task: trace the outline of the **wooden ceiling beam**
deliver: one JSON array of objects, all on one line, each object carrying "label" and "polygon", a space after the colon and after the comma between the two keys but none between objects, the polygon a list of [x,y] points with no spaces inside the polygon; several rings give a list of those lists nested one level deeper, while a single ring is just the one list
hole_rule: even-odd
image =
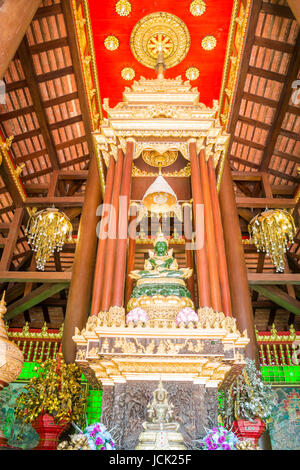
[{"label": "wooden ceiling beam", "polygon": [[300,140],[300,136],[299,133],[291,131],[287,129],[281,129],[280,131],[280,135],[284,136],[290,139],[298,141]]},{"label": "wooden ceiling beam", "polygon": [[[295,155],[293,155],[289,153],[283,152],[275,149],[273,153],[273,156],[277,156],[284,159],[288,160],[293,161],[300,164],[300,157]],[[283,133],[281,132],[280,132],[281,134]]]},{"label": "wooden ceiling beam", "polygon": [[279,17],[285,18],[294,19],[294,16],[292,12],[288,6],[269,3],[263,2],[262,6],[262,10],[264,13],[273,15]]},{"label": "wooden ceiling beam", "polygon": [[74,196],[70,197],[35,197],[27,198],[24,204],[27,207],[49,207],[53,205],[56,207],[81,207],[84,202],[84,197],[77,197]]},{"label": "wooden ceiling beam", "polygon": [[254,285],[285,285],[289,284],[300,285],[300,274],[298,273],[287,274],[277,273],[258,273],[248,272],[248,280],[251,287]]},{"label": "wooden ceiling beam", "polygon": [[267,170],[269,166],[282,126],[283,121],[286,114],[290,99],[293,91],[292,84],[297,78],[299,70],[300,60],[300,32],[298,32],[296,43],[293,49],[293,53],[291,57],[285,81],[282,89],[280,98],[274,115],[273,122],[266,141],[265,150],[262,157],[260,170]]},{"label": "wooden ceiling beam", "polygon": [[36,54],[47,51],[57,49],[55,48],[60,48],[68,46],[68,41],[67,37],[63,37],[58,39],[42,42],[34,45],[29,45],[29,49],[32,54]]},{"label": "wooden ceiling beam", "polygon": [[50,127],[51,131],[59,129],[63,127],[69,126],[76,123],[80,122],[83,120],[82,115],[78,115],[65,120],[59,121],[56,122],[48,126]]},{"label": "wooden ceiling beam", "polygon": [[248,197],[236,197],[237,208],[266,208],[264,207],[272,208],[294,208],[295,204],[295,200],[286,198],[272,198],[268,197],[264,198]]},{"label": "wooden ceiling beam", "polygon": [[51,163],[53,169],[59,169],[59,162],[53,137],[50,131],[47,116],[44,108],[40,91],[37,84],[37,77],[34,65],[30,51],[27,38],[25,36],[19,48],[18,53],[27,82],[31,97],[35,110],[45,144]]},{"label": "wooden ceiling beam", "polygon": [[74,74],[74,70],[73,66],[69,66],[56,70],[38,75],[36,79],[38,83],[55,80],[55,79],[64,77],[68,75]]},{"label": "wooden ceiling beam", "polygon": [[271,169],[273,168],[268,168],[267,172],[282,179],[283,179],[297,183],[299,183],[299,178],[295,176],[290,175],[286,173],[281,172],[277,170]]},{"label": "wooden ceiling beam", "polygon": [[255,36],[254,41],[254,45],[267,48],[270,49],[288,53],[292,53],[295,47],[291,44],[286,43],[288,42],[283,42],[258,36]]},{"label": "wooden ceiling beam", "polygon": [[52,5],[44,7],[39,7],[34,17],[34,21],[35,19],[44,18],[50,16],[57,15],[62,13],[61,4],[56,4]]},{"label": "wooden ceiling beam", "polygon": [[69,101],[75,100],[78,99],[78,93],[77,91],[66,95],[64,95],[60,96],[43,102],[43,104],[45,108],[57,106],[57,105],[66,103]]},{"label": "wooden ceiling beam", "polygon": [[271,99],[266,97],[254,94],[247,92],[243,92],[242,97],[244,99],[248,101],[251,101],[260,104],[270,107],[275,108],[277,107],[277,101]]},{"label": "wooden ceiling beam", "polygon": [[261,128],[265,130],[269,130],[271,126],[271,125],[251,118],[239,115],[238,117],[238,121],[244,122],[252,126]]},{"label": "wooden ceiling beam", "polygon": [[16,143],[24,140],[33,138],[41,135],[41,129],[39,128],[37,128],[14,136],[14,141],[12,142]]},{"label": "wooden ceiling beam", "polygon": [[261,295],[267,298],[272,301],[286,310],[295,314],[296,315],[300,316],[300,302],[289,295],[276,286],[272,286],[252,285],[251,288],[256,291]]},{"label": "wooden ceiling beam", "polygon": [[43,285],[33,290],[28,294],[16,301],[12,304],[8,306],[6,315],[4,316],[5,321],[10,320],[21,313],[39,304],[44,300],[47,299],[55,294],[68,287],[68,283],[59,283],[57,284],[50,284]]},{"label": "wooden ceiling beam", "polygon": [[249,66],[248,71],[248,73],[259,77],[265,78],[269,80],[272,80],[283,83],[285,79],[285,75],[268,70],[251,66]]},{"label": "wooden ceiling beam", "polygon": [[254,182],[261,181],[261,178],[263,173],[261,172],[252,172],[232,171],[232,175],[233,181],[243,181]]},{"label": "wooden ceiling beam", "polygon": [[248,147],[254,148],[258,150],[265,150],[265,145],[258,143],[259,142],[250,141],[246,139],[236,136],[233,137],[233,142],[235,142],[239,144],[241,144]]},{"label": "wooden ceiling beam", "polygon": [[254,169],[258,169],[259,167],[259,165],[251,161],[237,157],[237,156],[231,154],[229,157],[230,159],[231,160],[239,164],[242,164],[249,167]]},{"label": "wooden ceiling beam", "polygon": [[28,107],[21,108],[5,113],[1,113],[0,116],[0,122],[4,122],[18,117],[22,115],[22,116],[26,114],[32,113],[35,111],[34,106],[26,106]]},{"label": "wooden ceiling beam", "polygon": [[47,271],[43,272],[39,271],[0,271],[0,282],[20,282],[47,283],[70,283],[72,275],[72,271],[54,272]]},{"label": "wooden ceiling beam", "polygon": [[19,89],[23,88],[21,89],[27,88],[27,83],[25,79],[24,80],[16,81],[17,82],[6,83],[6,92],[8,93],[12,91]]}]

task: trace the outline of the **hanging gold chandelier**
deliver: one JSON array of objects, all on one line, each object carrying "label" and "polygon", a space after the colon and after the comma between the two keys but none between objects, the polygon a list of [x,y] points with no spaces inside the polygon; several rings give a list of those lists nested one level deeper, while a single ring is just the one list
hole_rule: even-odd
[{"label": "hanging gold chandelier", "polygon": [[44,270],[45,265],[55,251],[59,252],[67,241],[72,241],[72,225],[68,217],[64,213],[53,207],[54,208],[48,208],[34,213],[29,219],[25,233],[28,237],[28,241],[32,248],[36,252],[37,270]]},{"label": "hanging gold chandelier", "polygon": [[251,239],[257,248],[257,251],[262,251],[271,257],[278,273],[284,271],[284,254],[287,250],[288,244],[293,242],[293,238],[295,234],[295,225],[292,215],[285,210],[278,209],[270,210],[266,209],[266,210],[252,219],[249,224],[248,228]]}]

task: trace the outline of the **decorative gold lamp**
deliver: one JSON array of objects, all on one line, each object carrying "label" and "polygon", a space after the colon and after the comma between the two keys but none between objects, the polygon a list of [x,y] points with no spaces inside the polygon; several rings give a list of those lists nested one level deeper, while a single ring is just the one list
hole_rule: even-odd
[{"label": "decorative gold lamp", "polygon": [[55,251],[61,251],[64,244],[68,241],[72,241],[72,225],[68,217],[64,213],[53,207],[54,208],[49,208],[33,213],[28,222],[25,232],[28,238],[28,241],[36,253],[37,269],[44,270],[45,265],[51,256]]},{"label": "decorative gold lamp", "polygon": [[182,220],[182,214],[180,205],[178,203],[176,194],[161,174],[161,167],[166,167],[172,165],[176,160],[178,156],[178,151],[167,151],[163,153],[151,150],[145,150],[142,154],[142,158],[148,165],[160,168],[157,178],[149,187],[145,193],[139,210],[138,221],[140,220],[149,213],[159,216],[173,212],[179,220]]},{"label": "decorative gold lamp", "polygon": [[140,220],[149,213],[153,214],[158,216],[173,212],[179,220],[182,220],[182,214],[180,205],[178,204],[177,197],[175,193],[171,187],[160,173],[157,177],[147,190],[144,195],[141,206],[139,210],[138,220]]},{"label": "decorative gold lamp", "polygon": [[262,251],[267,253],[271,258],[276,268],[277,272],[284,272],[284,254],[287,250],[288,244],[293,242],[293,238],[296,231],[294,221],[292,215],[285,210],[278,209],[272,210],[267,209],[253,218],[250,222],[248,228],[251,239],[257,248],[257,251]]},{"label": "decorative gold lamp", "polygon": [[12,382],[17,379],[20,374],[22,370],[23,362],[23,355],[15,343],[10,341],[8,337],[3,318],[6,312],[5,291],[0,302],[0,390],[7,386]]}]

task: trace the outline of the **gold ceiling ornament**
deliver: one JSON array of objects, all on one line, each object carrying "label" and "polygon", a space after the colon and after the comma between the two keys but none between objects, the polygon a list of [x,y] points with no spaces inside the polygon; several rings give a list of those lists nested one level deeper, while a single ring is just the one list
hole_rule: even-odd
[{"label": "gold ceiling ornament", "polygon": [[[190,163],[187,163],[187,165],[179,170],[178,171],[168,172],[164,172],[163,175],[165,177],[190,177],[191,175],[191,170]],[[133,164],[132,171],[132,176],[137,177],[156,177],[158,173],[150,172],[145,171],[147,170],[142,170]]]},{"label": "gold ceiling ornament", "polygon": [[122,78],[127,81],[133,80],[135,76],[135,72],[133,68],[129,67],[126,67],[122,69],[121,74]]},{"label": "gold ceiling ornament", "polygon": [[147,67],[152,68],[156,67],[157,58],[159,53],[163,54],[165,66],[168,68],[173,67],[181,62],[185,58],[190,46],[190,35],[188,29],[182,20],[175,15],[165,12],[156,12],[142,18],[134,27],[131,34],[130,42],[132,53],[138,61]]},{"label": "gold ceiling ornament", "polygon": [[40,270],[44,270],[45,265],[55,251],[59,252],[67,241],[72,241],[72,225],[68,217],[64,213],[53,207],[54,208],[49,208],[33,213],[28,222],[25,234],[27,235],[28,241],[36,253],[37,269]]},{"label": "gold ceiling ornament", "polygon": [[3,319],[5,314],[7,311],[5,299],[5,290],[0,301],[0,390],[7,386],[12,382],[16,380],[21,373],[24,359],[22,353],[15,343],[9,340]]},{"label": "gold ceiling ornament", "polygon": [[206,3],[203,1],[205,0],[195,0],[191,2],[190,7],[190,11],[193,16],[201,16],[206,10]]},{"label": "gold ceiling ornament", "polygon": [[252,219],[249,224],[248,228],[251,240],[257,248],[257,251],[262,251],[271,257],[277,272],[284,272],[284,255],[287,250],[288,243],[293,243],[293,238],[296,232],[294,221],[292,215],[285,210],[279,209],[274,209],[270,210],[266,209],[266,210]]},{"label": "gold ceiling ornament", "polygon": [[110,35],[106,37],[104,41],[104,44],[106,48],[107,49],[111,51],[112,51],[116,50],[119,46],[119,42],[118,38],[112,35]]},{"label": "gold ceiling ornament", "polygon": [[216,47],[217,41],[215,37],[211,35],[205,36],[202,40],[201,44],[203,49],[207,51],[213,50]]},{"label": "gold ceiling ornament", "polygon": [[129,1],[127,0],[119,0],[116,4],[115,8],[117,13],[121,16],[127,16],[130,14],[131,10],[131,5]]},{"label": "gold ceiling ornament", "polygon": [[195,80],[199,77],[200,73],[198,68],[196,67],[190,67],[186,70],[185,74],[187,79],[191,80]]},{"label": "gold ceiling ornament", "polygon": [[142,153],[142,157],[144,161],[144,162],[153,167],[159,167],[157,168],[166,167],[172,165],[177,159],[178,155],[178,151],[167,151],[163,153],[161,153],[155,150],[144,150]]}]

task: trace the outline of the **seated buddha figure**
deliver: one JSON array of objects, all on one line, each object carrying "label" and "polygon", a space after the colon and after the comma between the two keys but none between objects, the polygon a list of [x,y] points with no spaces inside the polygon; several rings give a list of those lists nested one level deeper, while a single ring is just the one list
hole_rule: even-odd
[{"label": "seated buddha figure", "polygon": [[185,285],[185,279],[189,278],[192,274],[192,269],[188,268],[179,268],[176,260],[173,255],[173,250],[168,248],[168,242],[160,230],[154,242],[154,250],[149,250],[149,257],[144,264],[144,270],[134,270],[128,275],[137,281],[136,285],[132,292],[131,298],[127,306],[128,311],[136,307],[144,308],[150,305],[167,305],[175,307],[177,305],[179,309],[188,306],[193,307],[190,293]]},{"label": "seated buddha figure", "polygon": [[174,419],[173,405],[168,403],[167,392],[163,387],[161,380],[157,389],[153,393],[153,401],[147,405],[147,420],[142,425],[144,430],[140,435],[138,445],[135,450],[161,450],[166,449],[180,450],[186,449],[183,442],[183,437],[179,430],[180,425]]},{"label": "seated buddha figure", "polygon": [[168,243],[163,234],[160,231],[154,243],[154,251],[149,250],[149,259],[146,260],[144,266],[144,270],[140,271],[132,271],[129,276],[134,279],[157,278],[175,278],[188,279],[192,274],[192,269],[188,268],[183,268],[179,269],[177,261],[173,256],[173,249],[168,250]]}]

